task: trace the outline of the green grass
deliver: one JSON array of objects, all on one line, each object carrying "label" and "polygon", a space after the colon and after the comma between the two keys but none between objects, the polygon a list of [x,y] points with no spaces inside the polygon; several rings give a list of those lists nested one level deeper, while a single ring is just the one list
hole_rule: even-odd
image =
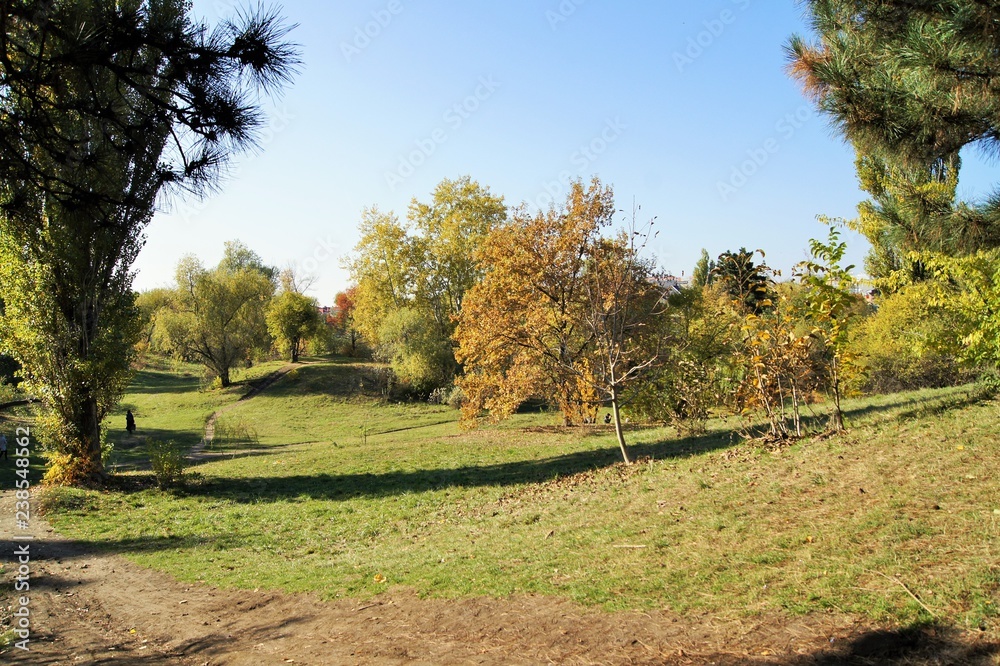
[{"label": "green grass", "polygon": [[[203,367],[195,365],[161,360],[147,366],[138,372],[129,390],[120,404],[104,423],[108,440],[114,446],[107,464],[110,469],[126,469],[148,461],[144,439],[173,440],[187,448],[197,444],[203,437],[205,422],[215,410],[235,402],[251,388],[253,384],[285,364],[279,361],[266,363],[234,372],[232,386],[226,389],[208,390],[203,379]],[[137,423],[137,432],[131,438],[125,429],[125,414],[131,408]]]},{"label": "green grass", "polygon": [[[672,429],[633,429],[628,435],[641,462],[630,467],[619,464],[614,436],[604,428],[564,429],[546,414],[520,415],[500,426],[470,433],[460,429],[453,409],[415,404],[384,404],[356,384],[356,368],[346,363],[324,363],[300,368],[264,394],[234,407],[226,416],[254,427],[261,445],[245,452],[230,444],[224,457],[197,465],[184,487],[166,493],[152,488],[148,473],[124,474],[119,489],[107,493],[62,488],[47,493],[48,518],[64,534],[187,580],[226,586],[315,592],[324,597],[367,597],[401,587],[434,597],[536,593],[561,596],[609,609],[661,608],[726,616],[770,612],[797,614],[832,610],[905,623],[932,620],[910,591],[943,622],[1000,633],[1000,454],[1000,405],[979,400],[970,388],[920,392],[849,403],[851,431],[842,437],[810,439],[774,452],[735,444],[727,424],[717,420],[705,436],[678,439]],[[139,379],[138,386],[172,388],[165,393],[129,393],[147,425],[195,436],[215,396],[203,396],[168,374]]]}]

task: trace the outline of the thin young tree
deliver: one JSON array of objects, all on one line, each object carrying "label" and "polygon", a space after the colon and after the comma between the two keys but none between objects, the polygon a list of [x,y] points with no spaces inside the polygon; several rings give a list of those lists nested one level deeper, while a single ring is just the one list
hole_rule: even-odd
[{"label": "thin young tree", "polygon": [[585,279],[583,319],[593,345],[583,378],[589,379],[611,406],[616,436],[624,461],[628,464],[632,462],[622,428],[621,407],[629,389],[660,361],[664,341],[654,323],[667,309],[666,293],[656,282],[655,264],[642,254],[652,233],[653,220],[641,227],[636,223],[639,208],[635,208],[630,226],[612,238],[595,238],[587,252],[589,261]]}]

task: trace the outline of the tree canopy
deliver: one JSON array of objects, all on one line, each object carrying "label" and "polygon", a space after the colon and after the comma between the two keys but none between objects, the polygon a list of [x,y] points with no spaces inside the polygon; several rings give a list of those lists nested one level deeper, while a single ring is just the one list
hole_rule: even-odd
[{"label": "tree canopy", "polygon": [[231,383],[231,370],[267,353],[272,345],[266,316],[275,288],[272,278],[274,271],[263,265],[258,256],[251,252],[249,261],[234,261],[241,256],[246,257],[245,246],[236,242],[227,244],[226,254],[215,269],[206,269],[196,257],[188,256],[180,261],[177,268],[176,285],[170,305],[159,310],[155,320],[155,337],[158,347],[179,357],[200,363],[227,388]]},{"label": "tree canopy", "polygon": [[[475,252],[491,230],[506,219],[507,211],[502,199],[467,176],[454,180],[443,180],[435,190],[429,204],[414,199],[409,208],[407,224],[391,213],[384,213],[375,208],[365,210],[360,224],[361,238],[348,265],[355,284],[353,319],[354,326],[375,348],[376,354],[391,362],[398,376],[420,390],[432,389],[450,382],[457,367],[451,341],[466,294],[482,277],[482,268],[475,260]],[[422,330],[417,336],[414,326]]]},{"label": "tree canopy", "polygon": [[68,479],[102,478],[100,423],[128,383],[132,349],[139,332],[130,269],[144,241],[143,233],[165,192],[183,190],[200,193],[215,185],[230,155],[252,145],[263,120],[257,94],[272,94],[289,79],[297,63],[296,48],[284,40],[287,31],[277,13],[261,10],[243,12],[213,28],[193,20],[185,0],[84,0],[69,2],[15,0],[4,4],[0,17],[3,39],[0,56],[0,282],[8,305],[3,316],[3,347],[22,363],[24,377],[49,408],[47,435],[75,469]]},{"label": "tree canopy", "polygon": [[993,155],[1000,146],[1000,36],[991,28],[1000,18],[1000,9],[992,4],[965,0],[943,2],[812,0],[806,6],[819,42],[811,43],[801,37],[793,37],[788,47],[792,72],[821,109],[859,152],[859,174],[863,187],[873,195],[875,202],[862,210],[861,228],[875,247],[871,267],[880,273],[901,263],[893,254],[918,248],[960,255],[1000,246],[1000,196],[970,205],[953,202],[962,149],[971,144]]}]

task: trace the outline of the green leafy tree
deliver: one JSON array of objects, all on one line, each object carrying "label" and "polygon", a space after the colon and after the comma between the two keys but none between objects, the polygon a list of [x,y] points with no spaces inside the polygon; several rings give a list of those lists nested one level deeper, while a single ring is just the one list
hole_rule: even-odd
[{"label": "green leafy tree", "polygon": [[754,262],[755,254],[760,253],[763,260],[763,252],[759,250],[755,253],[743,248],[736,252],[727,251],[719,256],[714,267],[710,273],[710,280],[717,280],[730,295],[734,302],[739,303],[741,307],[758,316],[772,305],[774,295],[773,286],[772,271],[762,262],[758,264]]},{"label": "green leafy tree", "polygon": [[475,252],[489,232],[506,219],[506,208],[502,198],[492,195],[489,190],[466,176],[456,180],[444,180],[436,187],[429,205],[413,200],[409,212],[409,221],[417,236],[415,302],[419,308],[430,313],[445,338],[450,339],[455,329],[455,320],[460,313],[465,294],[482,278],[482,272],[475,258]]},{"label": "green leafy tree", "polygon": [[428,311],[405,307],[389,314],[379,329],[380,350],[379,355],[389,362],[397,376],[416,391],[426,393],[451,381],[455,370],[455,361],[450,340],[439,333],[436,322]]},{"label": "green leafy tree", "polygon": [[927,258],[928,267],[941,279],[936,281],[938,290],[937,305],[949,304],[957,309],[963,318],[977,323],[971,330],[960,331],[964,360],[975,367],[996,369],[1000,364],[1000,248],[957,258],[937,256]]},{"label": "green leafy tree", "polygon": [[852,356],[849,345],[851,317],[859,298],[853,293],[854,279],[851,273],[854,265],[842,266],[848,245],[841,240],[836,221],[820,218],[829,228],[827,240],[823,241],[814,239],[810,241],[811,260],[800,263],[798,268],[808,296],[806,318],[813,326],[812,336],[821,343],[829,373],[829,388],[833,401],[833,425],[838,432],[845,429],[841,404],[845,378]]},{"label": "green leafy tree", "polygon": [[[411,202],[407,224],[401,223],[396,216],[369,209],[364,212],[361,224],[361,239],[349,264],[351,275],[357,286],[353,315],[354,325],[364,338],[373,344],[377,355],[391,362],[394,370],[402,380],[427,388],[436,388],[426,382],[432,376],[441,386],[451,381],[457,368],[451,341],[466,293],[483,275],[474,257],[476,251],[490,231],[507,218],[502,199],[468,177],[444,181],[436,188],[430,203]],[[432,328],[437,341],[432,344],[422,334],[415,345],[395,337],[383,339],[383,333],[405,331],[416,318]],[[441,365],[434,373],[425,371],[434,362]],[[421,358],[406,359],[409,354],[428,354]],[[395,320],[400,326],[385,326]],[[395,317],[404,310],[411,311]]]},{"label": "green leafy tree", "polygon": [[298,363],[300,354],[304,351],[307,343],[321,333],[325,324],[316,299],[291,291],[284,291],[272,299],[267,309],[266,316],[267,328],[280,352],[290,357],[291,363]]},{"label": "green leafy tree", "polygon": [[706,249],[702,249],[700,257],[692,273],[691,282],[691,286],[695,288],[702,288],[706,286],[711,282],[716,264],[710,257]]},{"label": "green leafy tree", "polygon": [[704,432],[711,410],[724,404],[738,373],[736,363],[740,333],[741,315],[733,308],[730,296],[715,285],[698,289],[686,289],[670,297],[664,312],[654,323],[662,342],[662,360],[639,385],[638,394],[630,408],[632,412],[645,419],[672,423],[680,429],[696,432]]},{"label": "green leafy tree", "polygon": [[231,153],[251,146],[262,119],[256,92],[272,93],[285,82],[296,64],[295,48],[284,41],[285,29],[274,12],[249,11],[212,29],[191,19],[189,3],[178,0],[83,0],[67,2],[17,0],[5,3],[0,14],[4,37],[0,57],[0,285],[7,306],[0,323],[2,349],[19,360],[31,392],[45,400],[47,436],[70,469],[59,472],[60,479],[100,481],[105,476],[101,459],[101,424],[129,381],[134,344],[140,333],[133,292],[131,267],[143,243],[145,230],[164,188],[201,192],[213,185]]},{"label": "green leafy tree", "polygon": [[877,299],[877,310],[869,316],[859,320],[852,330],[850,348],[858,367],[857,379],[860,390],[870,393],[888,393],[926,388],[937,388],[956,384],[968,379],[959,362],[963,354],[962,338],[970,334],[980,313],[965,311],[961,303],[961,294],[953,284],[939,284],[928,268],[930,278],[907,285],[890,294],[886,294]]},{"label": "green leafy tree", "polygon": [[268,272],[252,264],[235,264],[225,257],[215,269],[206,270],[197,259],[189,256],[180,261],[177,271],[175,296],[171,306],[160,310],[156,315],[154,339],[158,347],[179,357],[200,363],[226,387],[231,385],[231,369],[247,364],[270,348],[271,344],[265,315],[275,290]]}]

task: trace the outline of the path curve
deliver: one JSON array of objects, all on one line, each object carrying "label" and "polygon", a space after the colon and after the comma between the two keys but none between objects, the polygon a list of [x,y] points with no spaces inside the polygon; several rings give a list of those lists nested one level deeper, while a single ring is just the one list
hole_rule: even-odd
[{"label": "path curve", "polygon": [[[866,631],[845,617],[763,618],[724,622],[706,615],[684,617],[667,611],[608,613],[580,606],[566,599],[525,595],[501,599],[422,599],[400,587],[367,601],[344,599],[326,601],[313,594],[291,594],[273,591],[222,589],[196,582],[190,584],[107,553],[93,543],[73,541],[58,534],[40,517],[32,515],[30,551],[30,651],[0,650],[1,662],[39,665],[102,664],[126,666],[279,666],[290,664],[382,666],[433,665],[624,664],[650,666],[668,664],[790,666],[813,664],[809,656]],[[0,561],[5,564],[4,584],[14,575],[16,543],[8,535],[25,535],[14,530],[14,492],[0,492]]]},{"label": "path curve", "polygon": [[295,369],[309,365],[308,363],[289,363],[268,375],[235,402],[213,412],[206,422],[204,434],[202,440],[191,449],[188,458],[194,460],[203,457],[205,448],[211,444],[214,438],[216,422],[220,416],[236,407],[243,402],[251,399],[270,387],[290,372]]}]

